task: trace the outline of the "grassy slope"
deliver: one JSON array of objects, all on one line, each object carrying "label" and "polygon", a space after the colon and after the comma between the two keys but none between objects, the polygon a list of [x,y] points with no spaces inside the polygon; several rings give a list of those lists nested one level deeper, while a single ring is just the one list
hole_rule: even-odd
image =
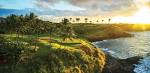
[{"label": "grassy slope", "polygon": [[95,24],[74,24],[73,26],[75,30],[77,33],[78,34],[81,36],[85,37],[90,41],[98,41],[106,39],[110,39],[122,37],[128,37],[132,36],[132,35],[125,31],[121,28],[115,25],[109,25]]},{"label": "grassy slope", "polygon": [[[33,65],[31,66],[29,66],[29,68],[33,66],[33,68],[37,64],[39,64],[37,70],[34,71],[39,71],[39,70],[44,73],[47,73],[48,71],[52,73],[88,73],[100,73],[105,63],[105,56],[101,50],[96,48],[87,41],[82,39],[78,39],[68,40],[62,42],[60,38],[58,38],[54,37],[50,39],[48,36],[49,35],[41,35],[36,41],[38,41],[36,49],[34,49],[35,45],[29,47],[35,51],[34,53],[35,54],[31,56],[33,57],[28,57],[27,63]],[[20,38],[20,42],[29,43],[34,42],[35,40],[35,36],[31,35],[25,35]],[[20,73],[18,72],[25,73],[26,73],[27,70],[26,69],[23,65],[26,65],[21,63],[22,65],[15,71],[19,71],[14,73]],[[12,41],[14,41],[16,40],[16,36],[14,35],[5,35],[6,38]],[[44,69],[48,67],[50,69]],[[32,70],[28,72],[30,73],[30,72],[32,73]],[[27,55],[30,56],[32,55]],[[51,45],[53,46],[50,46]]]}]

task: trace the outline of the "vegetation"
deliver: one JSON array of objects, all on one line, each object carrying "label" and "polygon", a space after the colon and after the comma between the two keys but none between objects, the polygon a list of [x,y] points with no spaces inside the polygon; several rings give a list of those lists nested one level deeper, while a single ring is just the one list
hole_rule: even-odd
[{"label": "vegetation", "polygon": [[61,23],[52,23],[47,21],[43,21],[37,18],[37,16],[32,13],[28,14],[24,16],[22,15],[18,16],[14,15],[13,14],[7,17],[3,23],[0,23],[0,27],[4,27],[0,30],[5,33],[1,33],[0,38],[0,72],[5,73],[101,73],[102,70],[105,64],[105,56],[103,52],[99,49],[96,48],[87,41],[85,39],[77,38],[75,34],[75,32],[72,25],[70,24],[68,19],[63,19]]},{"label": "vegetation", "polygon": [[[101,73],[102,70],[105,64],[105,59],[106,59],[104,54],[101,50],[96,48],[89,42],[87,41],[96,41],[121,37],[126,37],[133,36],[126,31],[138,31],[137,28],[141,28],[141,30],[149,30],[148,25],[126,25],[128,26],[121,24],[115,25],[110,24],[111,19],[108,19],[108,21],[109,25],[92,24],[92,20],[91,22],[88,18],[85,18],[85,23],[70,23],[70,21],[76,22],[75,21],[79,22],[81,18],[76,18],[74,21],[73,18],[66,19],[65,17],[60,23],[54,23],[47,21],[43,21],[39,19],[38,18],[34,13],[29,13],[31,14],[17,16],[13,14],[5,18],[1,18],[0,23],[0,72],[5,73]],[[133,27],[131,28],[129,30],[129,27]],[[102,20],[103,24],[104,20]]]},{"label": "vegetation", "polygon": [[16,41],[12,41],[6,40],[2,35],[0,38],[0,46],[1,44],[0,49],[0,65],[1,63],[0,68],[0,72],[5,73],[16,73],[14,72],[17,67],[17,66],[23,59],[23,57],[26,57],[21,55],[26,55],[31,52],[27,50],[29,49],[27,45],[26,45],[22,42],[18,42],[20,43],[19,45]]},{"label": "vegetation", "polygon": [[47,33],[50,27],[51,22],[46,22],[38,19],[36,15],[33,14],[35,13],[30,13],[28,16],[28,14],[24,16],[23,15],[17,16],[13,14],[9,16],[5,19],[5,22],[1,23],[0,24],[2,28],[1,30],[6,30],[4,31],[2,32],[9,33],[15,33],[28,34],[32,34],[39,33],[39,34],[43,33]]},{"label": "vegetation", "polygon": [[[11,58],[5,60],[1,59],[1,61],[0,72],[7,73],[42,73],[80,73],[78,72],[94,73],[101,72],[102,69],[105,63],[105,57],[103,53],[97,49],[95,48],[86,41],[84,40],[74,39],[66,42],[66,41],[63,42],[58,38],[53,37],[53,41],[51,41],[51,47],[50,45],[50,41],[48,40],[49,38],[45,35],[44,35],[40,37],[39,38],[37,46],[37,50],[35,50],[34,45],[31,41],[35,39],[35,36],[24,35],[22,39],[22,37],[18,38],[20,39],[20,42],[24,42],[24,44],[28,44],[24,47],[26,48],[22,48],[18,46],[12,47],[12,45],[9,51],[9,47],[4,53],[4,56],[6,52],[7,53],[11,53],[7,56]],[[5,37],[10,38],[10,39],[13,43],[17,37],[9,35],[4,35]],[[7,58],[6,55],[4,58],[3,55],[2,53],[0,57],[6,59]],[[8,48],[5,48],[1,50],[1,52],[6,49]],[[8,63],[6,63],[10,61],[13,61],[13,64],[12,62]],[[15,47],[19,47],[18,49]],[[1,46],[5,47],[4,45]],[[9,46],[7,45],[6,45],[7,47]],[[61,45],[60,43],[61,41]],[[14,57],[15,55],[15,59]],[[9,67],[11,68],[8,68]]]},{"label": "vegetation", "polygon": [[98,41],[106,39],[110,39],[122,37],[131,37],[132,35],[126,31],[119,27],[115,25],[105,25],[91,24],[75,24],[77,25],[73,25],[74,29],[76,33],[77,34],[82,37],[89,39],[88,40],[93,42],[94,41]]}]

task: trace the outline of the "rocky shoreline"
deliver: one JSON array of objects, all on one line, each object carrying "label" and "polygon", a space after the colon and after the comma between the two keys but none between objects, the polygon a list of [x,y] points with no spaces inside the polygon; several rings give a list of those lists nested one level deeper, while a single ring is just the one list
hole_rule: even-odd
[{"label": "rocky shoreline", "polygon": [[[104,67],[102,71],[102,73],[136,73],[134,72],[135,66],[136,63],[137,65],[142,58],[143,60],[143,57],[142,56],[138,56],[132,57],[126,59],[122,59],[114,57],[108,52],[104,51],[105,56],[106,60],[105,66]],[[94,46],[97,48],[99,47],[96,47],[96,45],[91,44]]]},{"label": "rocky shoreline", "polygon": [[[109,54],[108,52],[104,52],[106,56],[106,63],[103,69],[102,73],[136,73],[134,72],[135,66],[136,63],[137,65],[142,58],[143,60],[143,57],[139,56],[132,57],[125,59],[116,58]],[[129,33],[127,33],[120,36],[112,37],[111,38],[109,37],[103,37],[89,38],[91,39],[88,38],[89,41],[92,42],[100,41],[108,39],[112,39],[124,37],[131,37],[135,36]],[[96,46],[95,44],[94,46]]]},{"label": "rocky shoreline", "polygon": [[105,65],[102,73],[136,73],[133,71],[135,67],[135,64],[138,64],[139,60],[143,58],[138,56],[137,56],[125,59],[121,59],[112,57],[110,54],[106,53],[105,52],[106,58],[106,64]]},{"label": "rocky shoreline", "polygon": [[[106,63],[102,71],[102,73],[136,73],[134,72],[135,66],[136,63],[137,65],[142,58],[143,60],[143,57],[142,56],[138,56],[132,57],[126,59],[122,59],[114,57],[110,54],[109,53],[109,52],[104,51],[104,53],[106,57]],[[130,36],[131,37],[134,35]],[[96,46],[95,44],[94,46]],[[97,46],[96,48],[98,48]]]}]

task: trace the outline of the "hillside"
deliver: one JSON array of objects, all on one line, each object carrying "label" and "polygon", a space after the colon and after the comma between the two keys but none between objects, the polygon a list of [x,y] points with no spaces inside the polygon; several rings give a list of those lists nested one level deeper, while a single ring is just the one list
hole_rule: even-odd
[{"label": "hillside", "polygon": [[[105,56],[103,52],[99,49],[96,48],[87,41],[86,40],[78,39],[67,40],[63,42],[61,42],[61,39],[54,37],[49,40],[49,37],[45,36],[42,36],[38,38],[37,46],[33,46],[34,44],[30,46],[27,47],[27,44],[33,43],[29,41],[33,41],[34,43],[35,37],[36,36],[27,35],[23,35],[25,36],[20,37],[19,43],[26,43],[26,47],[24,52],[20,53],[17,63],[17,65],[12,64],[14,63],[9,62],[7,58],[9,55],[2,58],[4,56],[0,56],[0,62],[1,64],[0,68],[0,72],[7,73],[7,72],[16,73],[40,73],[38,72],[47,73],[101,73],[102,69],[104,68],[105,62]],[[4,36],[8,40],[12,42],[15,42],[17,37],[14,35],[1,35]],[[8,45],[7,45],[9,53],[11,48],[12,47],[8,47]],[[1,46],[0,48],[1,52],[3,49]],[[3,41],[4,42],[0,42],[1,44],[5,42]],[[12,53],[14,52],[16,51],[12,51]],[[15,67],[12,69],[10,68]],[[49,45],[51,44],[52,46]],[[23,44],[22,45],[23,47]],[[6,68],[7,67],[9,68]],[[11,70],[8,70],[9,69]]]},{"label": "hillside", "polygon": [[77,33],[78,34],[81,36],[82,36],[88,39],[88,40],[93,42],[94,41],[100,41],[106,39],[110,39],[122,37],[131,37],[132,35],[126,31],[119,27],[115,25],[107,25],[99,24],[101,25],[97,24],[75,24],[73,25],[75,30]]}]

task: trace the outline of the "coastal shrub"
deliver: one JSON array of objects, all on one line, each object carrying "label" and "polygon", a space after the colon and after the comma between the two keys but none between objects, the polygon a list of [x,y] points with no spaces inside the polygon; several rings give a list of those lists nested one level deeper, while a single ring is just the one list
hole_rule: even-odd
[{"label": "coastal shrub", "polygon": [[17,42],[7,41],[4,37],[0,36],[0,72],[5,73],[17,73],[15,72],[14,72],[17,67],[17,66],[21,60],[21,57],[23,57],[22,54],[25,53],[25,48],[26,50],[27,46],[21,44],[15,43]]},{"label": "coastal shrub", "polygon": [[105,63],[105,58],[103,53],[99,51],[96,50],[98,49],[91,48],[92,52],[93,50],[92,56],[91,54],[87,54],[86,51],[84,51],[80,49],[76,49],[72,50],[68,49],[52,49],[51,47],[51,49],[48,54],[47,54],[44,56],[35,56],[26,63],[25,64],[21,64],[23,65],[22,68],[24,68],[27,73],[101,73],[103,67]]}]

